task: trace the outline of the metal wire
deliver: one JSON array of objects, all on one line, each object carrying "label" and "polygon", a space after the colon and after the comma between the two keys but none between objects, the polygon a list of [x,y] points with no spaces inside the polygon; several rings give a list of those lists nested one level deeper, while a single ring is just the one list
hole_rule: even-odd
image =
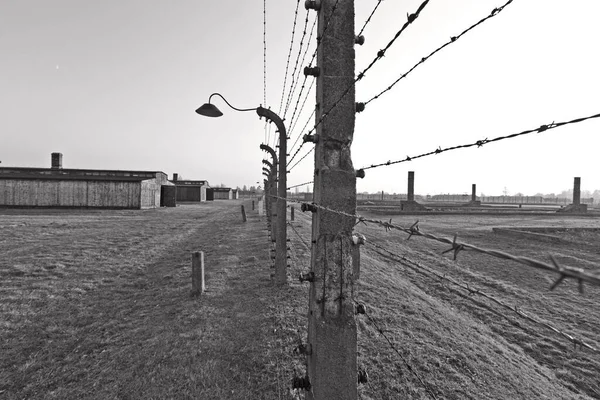
[{"label": "metal wire", "polygon": [[293,225],[288,220],[288,224],[296,234],[301,241],[303,243],[307,250],[311,251],[311,248],[307,242],[302,237]]},{"label": "metal wire", "polygon": [[385,56],[385,52],[389,49],[405,30],[411,24],[417,19],[422,11],[427,5],[429,2],[429,0],[425,0],[419,7],[414,14],[407,15],[407,20],[401,28],[388,43],[383,49],[379,50],[376,56],[366,68],[360,73],[358,75],[354,83],[354,84],[363,78],[370,69],[380,60]]},{"label": "metal wire", "polygon": [[283,105],[283,99],[285,94],[285,90],[287,82],[288,72],[290,59],[292,51],[294,41],[296,25],[300,0],[297,0],[292,30],[292,35],[289,49],[287,59],[285,72],[283,85],[279,110],[277,114],[281,114],[281,112]]},{"label": "metal wire", "polygon": [[336,107],[345,97],[354,86],[359,81],[364,77],[367,71],[375,65],[378,61],[382,59],[388,49],[406,29],[410,25],[417,19],[423,9],[428,4],[429,0],[425,0],[419,7],[416,12],[407,16],[407,21],[388,43],[385,48],[379,51],[373,61],[356,77],[351,85],[347,87],[340,97],[333,104],[326,112],[324,112],[313,128],[307,134],[311,134]]},{"label": "metal wire", "polygon": [[[308,120],[303,128],[300,132],[296,137],[296,139],[291,147],[290,152],[291,152],[298,142],[302,135],[301,134],[302,132],[306,127],[314,115],[316,110],[313,107],[313,110]],[[307,92],[305,97],[298,115],[300,115],[301,114],[303,110],[311,90],[316,80],[312,80],[309,88]],[[290,136],[292,136],[292,133],[297,123],[298,119],[295,119],[290,131]],[[295,109],[294,112],[295,114]]]},{"label": "metal wire", "polygon": [[[574,279],[578,281],[580,292],[583,292],[583,283],[586,282],[600,287],[600,274],[591,274],[580,268],[566,267],[560,266],[556,260],[551,256],[552,265],[547,263],[526,257],[516,256],[508,253],[493,249],[488,249],[465,243],[457,242],[457,235],[450,239],[423,232],[418,228],[418,221],[408,228],[403,227],[396,225],[391,222],[376,220],[331,209],[327,207],[314,203],[308,203],[291,199],[286,199],[288,202],[303,203],[318,209],[355,219],[356,223],[370,223],[384,227],[387,230],[397,230],[409,234],[408,240],[413,236],[418,236],[443,243],[450,244],[452,247],[442,253],[453,252],[455,260],[460,251],[471,250],[501,259],[514,261],[528,267],[539,269],[560,275],[550,288],[551,291],[568,278]],[[270,196],[272,197],[279,198],[278,196]]]},{"label": "metal wire", "polygon": [[[305,74],[302,84],[290,121],[289,125],[291,126],[294,125],[296,114],[298,108],[299,102],[302,97],[302,95],[306,86],[307,77]],[[317,18],[315,18],[308,38],[307,43],[310,43],[317,20]],[[309,49],[309,45],[307,45],[300,64],[304,66],[304,61],[306,56]],[[300,110],[300,114],[301,113],[307,98],[309,94],[307,93],[305,97],[304,101]],[[313,79],[308,91],[309,93],[316,80]],[[293,127],[290,131],[290,136],[293,129]],[[295,92],[296,87],[292,90]],[[301,74],[299,70],[298,75]]]},{"label": "metal wire", "polygon": [[377,10],[379,6],[383,0],[378,0],[378,1],[371,13],[365,22],[363,26],[357,36],[361,36],[365,29],[368,24],[370,23],[371,19]]},{"label": "metal wire", "polygon": [[[289,172],[297,165],[303,160],[312,152],[314,151],[314,147],[313,147],[303,156],[293,165],[288,169],[288,173]],[[301,146],[300,148],[297,150],[300,150]]]},{"label": "metal wire", "polygon": [[438,147],[436,150],[414,156],[408,156],[404,159],[395,161],[389,161],[382,163],[369,165],[371,166],[360,168],[364,170],[401,163],[428,156],[435,155],[445,152],[464,148],[475,147],[479,148],[486,144],[533,133],[540,133],[566,125],[582,122],[591,119],[600,118],[600,113],[586,117],[583,117],[563,122],[554,122],[543,125],[537,128],[527,130],[509,135],[496,137],[492,139],[488,139],[478,140],[473,143],[460,145],[444,148]]},{"label": "metal wire", "polygon": [[[267,56],[266,29],[266,19],[267,21],[266,12],[266,0],[263,0],[263,103],[266,107],[267,101]],[[267,127],[268,123],[266,120],[264,127],[264,142],[268,144],[268,129]]]},{"label": "metal wire", "polygon": [[[373,325],[379,333],[387,342],[393,351],[399,356],[403,363],[406,367],[417,379],[421,385],[433,399],[438,399],[430,388],[423,380],[416,371],[399,351],[390,339],[385,333],[385,332],[379,325],[373,317],[371,317],[364,309],[364,314],[367,318]],[[360,304],[353,299],[356,305]]]},{"label": "metal wire", "polygon": [[[300,72],[298,69],[298,65],[300,60],[300,56],[302,53],[305,38],[307,33],[307,29],[309,18],[309,14],[307,10],[302,36],[298,48],[298,54],[297,54],[293,71],[291,75],[292,79],[286,102],[285,109],[283,115],[284,120],[286,116],[296,87]],[[307,41],[306,51],[309,47],[309,41]]]},{"label": "metal wire", "polygon": [[503,5],[492,10],[491,14],[484,18],[479,21],[460,33],[459,35],[451,37],[451,39],[447,42],[432,52],[427,56],[423,58],[409,70],[401,76],[385,89],[364,103],[365,106],[377,99],[382,95],[393,88],[398,82],[404,78],[420,65],[427,61],[431,57],[449,45],[455,42],[471,30],[497,15],[507,6],[513,2],[513,0],[509,0]]},{"label": "metal wire", "polygon": [[298,187],[309,184],[313,183],[313,181],[309,181],[307,182],[306,182],[299,184],[288,187],[286,190],[290,190],[290,189]]},{"label": "metal wire", "polygon": [[409,259],[405,256],[399,255],[372,241],[366,241],[366,244],[389,254],[387,255],[377,252],[377,253],[386,257],[391,257],[396,261],[416,272],[435,280],[432,275],[455,286],[468,291],[467,298],[472,300],[472,296],[477,295],[481,296],[515,313],[522,318],[551,330],[572,342],[574,346],[584,347],[598,354],[599,350],[572,335],[565,332],[548,323],[544,322],[533,316],[525,313],[516,306],[511,306],[496,298],[478,289],[474,288],[469,285],[457,281],[445,274],[441,274],[415,261]]}]

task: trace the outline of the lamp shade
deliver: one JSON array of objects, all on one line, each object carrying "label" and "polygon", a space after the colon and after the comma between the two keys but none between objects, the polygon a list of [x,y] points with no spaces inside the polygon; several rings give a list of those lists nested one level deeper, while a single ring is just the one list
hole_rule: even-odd
[{"label": "lamp shade", "polygon": [[204,116],[211,117],[219,117],[223,115],[223,114],[217,107],[212,104],[208,103],[205,103],[195,111],[197,113]]}]

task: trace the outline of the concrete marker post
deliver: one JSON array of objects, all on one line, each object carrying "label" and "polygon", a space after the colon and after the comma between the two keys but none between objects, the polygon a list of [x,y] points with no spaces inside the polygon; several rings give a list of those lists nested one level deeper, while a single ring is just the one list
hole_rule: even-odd
[{"label": "concrete marker post", "polygon": [[192,295],[195,296],[201,295],[205,291],[204,264],[204,252],[200,251],[192,253]]}]

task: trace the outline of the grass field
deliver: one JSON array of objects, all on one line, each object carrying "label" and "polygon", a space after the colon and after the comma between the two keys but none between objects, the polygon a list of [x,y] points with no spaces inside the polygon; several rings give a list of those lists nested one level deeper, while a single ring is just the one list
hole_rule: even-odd
[{"label": "grass field", "polygon": [[[304,359],[292,351],[306,336],[308,284],[300,284],[294,276],[310,267],[310,253],[302,242],[310,239],[310,216],[298,212],[287,237],[291,238],[290,285],[276,289],[270,281],[270,245],[264,217],[249,211],[247,224],[242,223],[238,202],[219,202],[148,211],[90,211],[0,210],[0,398],[13,399],[138,399],[190,398],[201,399],[288,399],[302,395],[291,391],[291,378],[304,375]],[[454,262],[441,244],[418,238],[410,239],[374,226],[358,227],[370,242],[386,248],[402,258],[394,257],[368,244],[361,251],[361,279],[356,288],[356,300],[366,303],[368,316],[357,315],[359,365],[369,373],[369,382],[359,387],[360,399],[430,399],[424,385],[439,399],[600,399],[600,354],[577,347],[557,334],[487,300],[422,274],[421,265],[493,296],[600,348],[600,289],[587,286],[584,294],[579,294],[575,283],[567,281],[551,292],[548,274],[516,264],[462,251]],[[566,265],[600,271],[599,231],[549,230],[561,240],[526,239],[494,234],[491,227],[600,227],[600,220],[576,218],[453,216],[421,216],[421,230],[447,236],[456,234],[465,242],[544,260],[552,253]],[[190,297],[191,252],[205,251],[208,291],[200,297]],[[394,222],[407,226],[416,218],[394,215]],[[406,362],[383,339],[375,324],[389,337]]]}]

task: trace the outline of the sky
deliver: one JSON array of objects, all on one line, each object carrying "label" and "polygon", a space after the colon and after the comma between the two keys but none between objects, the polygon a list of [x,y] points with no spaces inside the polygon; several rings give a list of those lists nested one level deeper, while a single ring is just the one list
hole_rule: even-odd
[{"label": "sky", "polygon": [[[222,93],[235,108],[252,108],[262,104],[283,116],[296,59],[305,18],[304,0],[300,4],[286,80],[285,75],[297,0],[266,0],[266,100],[264,104],[263,33],[263,0],[172,0],[2,0],[0,10],[0,167],[50,167],[50,152],[62,152],[64,168],[157,170],[189,179],[207,179],[211,185],[250,186],[263,181],[261,142],[275,147],[275,136],[253,112],[234,112],[218,99],[213,102],[224,112],[223,118],[204,118],[193,112],[214,92]],[[600,6],[598,0],[514,0],[505,10],[431,58],[357,116],[351,155],[355,168],[401,159],[442,148],[519,132],[546,124],[600,113],[600,58],[597,54]],[[581,190],[600,190],[599,119],[472,148],[457,150],[404,163],[367,170],[366,178],[357,180],[357,191],[406,193],[408,171],[414,171],[416,194],[471,193],[471,184],[477,184],[477,195],[558,193],[573,186],[573,177],[581,177]],[[364,101],[384,89],[423,57],[504,3],[504,0],[431,0],[416,20],[356,86],[356,101]],[[365,68],[422,2],[384,0],[364,31],[365,45],[355,47],[357,73]],[[291,138],[288,148],[316,122],[308,118],[315,102],[314,88],[302,113],[290,120],[299,92],[295,92],[285,116]],[[313,180],[314,158],[312,153],[289,172],[288,187]],[[355,31],[359,31],[378,0],[356,0]],[[307,54],[309,58],[316,44],[314,35]],[[309,12],[309,30],[315,13]],[[305,145],[296,160],[311,147]]]}]

